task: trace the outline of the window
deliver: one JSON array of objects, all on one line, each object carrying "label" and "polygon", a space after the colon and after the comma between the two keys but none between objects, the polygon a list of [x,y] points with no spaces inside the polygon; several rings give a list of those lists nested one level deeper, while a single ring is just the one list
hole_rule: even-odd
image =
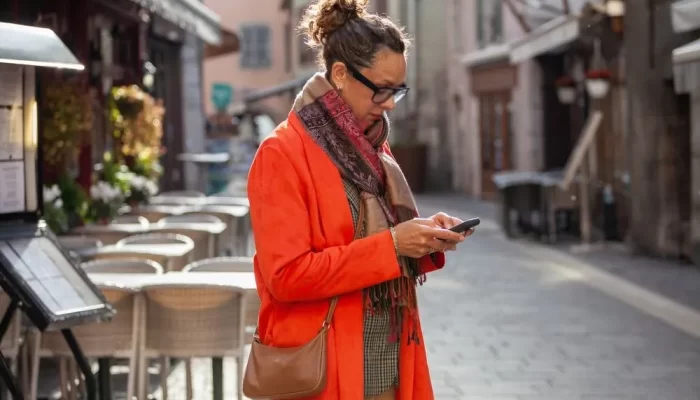
[{"label": "window", "polygon": [[268,68],[271,64],[271,38],[269,25],[244,25],[241,30],[242,35],[241,48],[241,57],[240,62],[242,68]]},{"label": "window", "polygon": [[502,11],[502,0],[477,0],[477,38],[480,49],[492,44],[498,44],[503,42]]}]

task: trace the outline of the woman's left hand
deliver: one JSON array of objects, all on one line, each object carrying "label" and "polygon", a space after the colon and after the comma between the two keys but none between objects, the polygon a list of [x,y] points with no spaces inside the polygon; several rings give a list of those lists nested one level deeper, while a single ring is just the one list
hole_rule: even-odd
[{"label": "woman's left hand", "polygon": [[[439,226],[445,229],[449,229],[462,223],[463,221],[457,218],[450,216],[443,212],[439,212],[431,217],[430,218]],[[462,233],[464,237],[469,237],[474,231],[474,227]]]}]

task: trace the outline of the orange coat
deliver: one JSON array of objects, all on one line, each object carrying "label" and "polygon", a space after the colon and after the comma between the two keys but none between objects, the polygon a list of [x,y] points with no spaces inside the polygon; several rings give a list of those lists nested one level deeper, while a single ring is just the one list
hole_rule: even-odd
[{"label": "orange coat", "polygon": [[[258,330],[263,343],[278,347],[290,347],[305,344],[316,335],[328,310],[330,297],[340,295],[328,337],[328,378],[326,390],[314,399],[323,400],[363,400],[363,298],[362,289],[399,276],[400,271],[390,231],[353,241],[354,231],[353,220],[340,174],[328,156],[307,134],[297,116],[292,113],[259,148],[249,174],[248,191],[256,250],[254,268],[261,305]],[[399,400],[429,400],[434,399],[422,333],[419,326],[420,345],[408,345],[404,334],[401,341],[400,355]],[[444,266],[444,255],[436,252],[436,266],[428,256],[420,261],[424,271],[428,272]]]}]

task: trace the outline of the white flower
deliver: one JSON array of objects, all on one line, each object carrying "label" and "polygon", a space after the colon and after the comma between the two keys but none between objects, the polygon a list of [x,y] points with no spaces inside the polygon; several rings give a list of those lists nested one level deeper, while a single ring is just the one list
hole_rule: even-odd
[{"label": "white flower", "polygon": [[147,178],[140,176],[136,175],[131,178],[130,183],[131,187],[139,191],[141,191],[145,186],[147,182]]},{"label": "white flower", "polygon": [[57,198],[54,203],[54,205],[57,209],[61,209],[63,206],[63,202],[61,198]]},{"label": "white flower", "polygon": [[105,203],[111,203],[122,199],[122,193],[120,189],[113,186],[107,182],[103,181],[99,181],[90,187],[90,196],[94,199],[99,200]]},{"label": "white flower", "polygon": [[158,194],[159,188],[156,182],[152,180],[147,180],[145,186],[146,191],[150,196],[154,196]]},{"label": "white flower", "polygon": [[57,186],[59,185],[51,185],[53,186],[43,188],[43,199],[45,203],[51,203],[62,195],[59,187]]}]

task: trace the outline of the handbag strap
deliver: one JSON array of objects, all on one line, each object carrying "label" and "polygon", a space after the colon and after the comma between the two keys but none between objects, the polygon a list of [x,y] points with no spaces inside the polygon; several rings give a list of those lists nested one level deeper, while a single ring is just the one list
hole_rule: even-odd
[{"label": "handbag strap", "polygon": [[[331,299],[331,300],[329,309],[323,322],[321,327],[320,332],[326,331],[330,326],[331,321],[337,304],[338,299],[337,295]],[[254,341],[260,343],[258,328],[256,325],[255,333],[253,337]]]},{"label": "handbag strap", "polygon": [[331,321],[337,304],[338,298],[337,296],[332,298],[329,309],[323,323],[321,330],[327,330],[330,326]]}]

